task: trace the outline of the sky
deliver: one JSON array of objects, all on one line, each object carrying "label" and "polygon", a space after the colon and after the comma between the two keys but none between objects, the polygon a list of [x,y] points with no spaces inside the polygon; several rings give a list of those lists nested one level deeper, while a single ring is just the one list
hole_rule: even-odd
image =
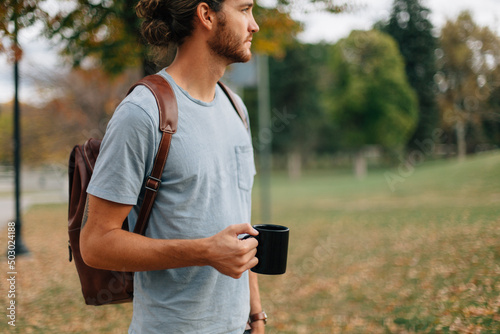
[{"label": "sky", "polygon": [[[392,6],[393,0],[351,0],[359,8],[354,12],[335,14],[318,13],[312,14],[293,13],[293,18],[304,23],[304,31],[299,35],[299,39],[304,42],[316,43],[322,41],[333,43],[347,36],[353,30],[369,30],[375,22],[388,19]],[[475,22],[481,26],[488,26],[500,36],[500,0],[422,0],[422,4],[431,10],[430,19],[434,26],[437,34],[447,20],[455,20],[460,12],[464,10],[470,10]],[[36,94],[25,77],[30,73],[34,73],[39,68],[61,71],[61,61],[56,57],[56,52],[44,39],[37,36],[37,28],[25,29],[20,37],[20,42],[25,55],[20,64],[21,78],[20,100],[25,101],[32,100]],[[4,55],[0,55],[0,104],[13,99],[13,71],[12,64],[8,64]],[[262,0],[267,2],[273,0]]]}]

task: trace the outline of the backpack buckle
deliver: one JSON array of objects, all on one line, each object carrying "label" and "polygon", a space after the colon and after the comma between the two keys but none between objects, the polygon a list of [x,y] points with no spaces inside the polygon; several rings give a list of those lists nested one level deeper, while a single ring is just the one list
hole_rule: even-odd
[{"label": "backpack buckle", "polygon": [[152,176],[148,176],[147,181],[146,179],[145,189],[150,190],[156,193],[159,189],[162,182],[161,180]]}]

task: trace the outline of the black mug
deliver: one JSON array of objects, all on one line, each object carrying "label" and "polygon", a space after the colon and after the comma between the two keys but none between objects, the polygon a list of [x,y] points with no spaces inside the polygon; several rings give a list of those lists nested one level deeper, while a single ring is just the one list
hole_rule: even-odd
[{"label": "black mug", "polygon": [[260,233],[256,236],[247,236],[244,238],[253,237],[258,240],[257,252],[256,256],[259,260],[258,264],[250,270],[260,274],[275,275],[284,274],[286,271],[288,247],[289,235],[289,228],[284,226],[267,224],[266,224],[252,226]]}]

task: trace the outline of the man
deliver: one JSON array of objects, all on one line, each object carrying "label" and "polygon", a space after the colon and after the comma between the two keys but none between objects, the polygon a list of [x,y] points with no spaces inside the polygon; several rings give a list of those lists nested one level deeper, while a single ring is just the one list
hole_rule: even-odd
[{"label": "man", "polygon": [[248,270],[257,264],[255,238],[241,240],[237,237],[242,234],[258,235],[250,224],[251,189],[255,172],[250,134],[229,101],[216,82],[221,78],[228,64],[250,60],[252,35],[260,29],[252,16],[252,0],[211,0],[205,3],[198,0],[141,0],[137,7],[138,14],[144,18],[143,34],[150,44],[158,46],[177,44],[177,54],[172,64],[160,72],[171,84],[176,96],[179,112],[178,131],[173,137],[160,189],[144,236],[121,230],[122,221],[128,216],[133,228],[143,196],[143,184],[152,167],[161,134],[158,128],[159,117],[154,97],[146,87],[140,85],[118,106],[108,126],[89,187],[87,204],[80,241],[82,257],[89,266],[114,270],[135,271],[133,317],[128,333],[243,333],[249,316],[255,320],[250,323],[252,333],[264,333],[264,320],[256,275]]}]

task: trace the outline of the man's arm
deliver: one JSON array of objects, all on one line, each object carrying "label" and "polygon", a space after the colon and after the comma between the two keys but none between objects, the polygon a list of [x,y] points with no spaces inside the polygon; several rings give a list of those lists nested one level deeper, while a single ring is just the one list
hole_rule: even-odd
[{"label": "man's arm", "polygon": [[103,269],[123,271],[143,271],[158,270],[192,266],[203,266],[208,265],[213,267],[223,274],[236,278],[241,277],[242,273],[256,265],[258,261],[255,255],[258,242],[253,238],[238,240],[237,235],[245,233],[253,235],[259,234],[248,224],[240,224],[232,225],[213,236],[207,238],[188,240],[153,239],[134,233],[122,230],[121,225],[133,206],[116,203],[89,195],[87,201],[84,220],[80,238],[81,255],[86,264],[90,266]]},{"label": "man's arm", "polygon": [[[254,314],[259,313],[263,311],[261,304],[260,294],[258,282],[258,275],[250,270],[249,273],[250,295],[250,315]],[[252,330],[251,331],[252,334],[261,334],[265,332],[264,321],[259,320],[251,323]],[[249,238],[252,239],[254,238]]]}]

